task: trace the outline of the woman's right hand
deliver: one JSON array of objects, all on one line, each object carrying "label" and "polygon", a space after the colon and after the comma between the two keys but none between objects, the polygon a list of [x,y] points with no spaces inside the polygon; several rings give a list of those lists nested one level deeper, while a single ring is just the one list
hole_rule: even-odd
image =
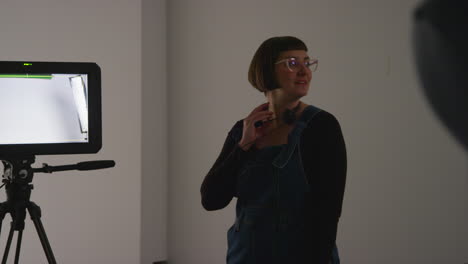
[{"label": "woman's right hand", "polygon": [[254,144],[256,140],[264,135],[263,132],[268,124],[264,122],[262,126],[258,127],[255,127],[255,123],[259,121],[265,121],[273,119],[273,112],[268,110],[268,102],[255,108],[243,121],[243,134],[241,139],[238,145],[246,152]]}]

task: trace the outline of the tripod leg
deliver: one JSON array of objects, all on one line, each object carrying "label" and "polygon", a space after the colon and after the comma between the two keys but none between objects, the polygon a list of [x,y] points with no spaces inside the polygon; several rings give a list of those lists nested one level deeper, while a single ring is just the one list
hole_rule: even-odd
[{"label": "tripod leg", "polygon": [[41,221],[40,219],[41,215],[41,211],[39,206],[37,206],[34,202],[30,202],[27,208],[28,208],[29,213],[37,231],[39,237],[49,263],[52,264],[56,264],[56,261],[50,245],[45,231]]},{"label": "tripod leg", "polygon": [[0,203],[0,235],[1,233],[2,223],[7,212],[8,212],[8,208],[9,208],[7,203],[5,201],[4,203]]},{"label": "tripod leg", "polygon": [[15,260],[15,262],[13,263],[18,264],[21,247],[22,239],[23,230],[20,230],[18,233],[16,249]]},{"label": "tripod leg", "polygon": [[6,260],[7,261],[10,248],[12,239],[13,238],[15,223],[16,222],[12,222],[11,225],[9,235],[7,241],[6,247],[4,253],[2,261],[2,264],[6,264]]}]

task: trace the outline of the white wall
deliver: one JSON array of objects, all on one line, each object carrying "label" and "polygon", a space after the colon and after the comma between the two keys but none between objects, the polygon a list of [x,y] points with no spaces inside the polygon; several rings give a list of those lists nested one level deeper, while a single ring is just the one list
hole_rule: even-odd
[{"label": "white wall", "polygon": [[[141,196],[141,136],[142,132],[141,111],[141,40],[141,2],[129,0],[88,0],[74,1],[52,0],[1,0],[0,5],[0,60],[57,61],[94,61],[102,68],[103,149],[95,155],[39,156],[35,165],[39,166],[44,162],[54,165],[73,163],[86,160],[105,159],[113,159],[117,162],[116,168],[98,171],[79,172],[75,171],[50,174],[35,174],[32,199],[42,207],[42,220],[58,263],[120,263],[125,264],[136,263],[140,260]],[[27,216],[20,263],[46,263],[46,259],[32,222]],[[10,217],[4,219],[0,247],[4,248]],[[0,195],[1,202],[6,198],[2,189]],[[10,261],[14,255],[13,248],[10,252]]]},{"label": "white wall", "polygon": [[142,122],[142,204],[141,251],[141,264],[148,264],[166,259],[167,221],[167,176],[168,172],[167,155],[167,95],[166,43],[166,0],[142,0],[142,7]]},{"label": "white wall", "polygon": [[410,36],[412,10],[419,1],[414,0],[402,1],[363,0],[355,1],[298,0],[294,1],[258,1],[172,0],[168,4],[169,73],[168,77],[170,146],[169,151],[169,221],[168,252],[170,263],[223,263],[226,251],[226,231],[234,220],[234,201],[222,211],[205,212],[200,203],[199,186],[219,153],[226,134],[235,121],[244,117],[257,105],[264,101],[263,96],[251,88],[245,76],[253,54],[262,41],[272,36],[293,35],[303,39],[309,46],[309,54],[319,58],[319,70],[315,73],[310,92],[304,100],[333,113],[341,123],[348,151],[348,178],[342,217],[340,221],[337,241],[343,263],[468,263],[468,191],[466,154],[434,116],[420,89],[412,60]]}]

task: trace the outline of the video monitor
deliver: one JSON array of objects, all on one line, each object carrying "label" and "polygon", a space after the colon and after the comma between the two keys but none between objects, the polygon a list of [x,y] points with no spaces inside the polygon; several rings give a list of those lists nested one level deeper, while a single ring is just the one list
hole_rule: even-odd
[{"label": "video monitor", "polygon": [[0,157],[24,155],[40,155],[63,154],[95,153],[100,150],[102,144],[101,119],[101,75],[99,66],[95,63],[67,62],[36,62],[14,61],[0,61]]}]

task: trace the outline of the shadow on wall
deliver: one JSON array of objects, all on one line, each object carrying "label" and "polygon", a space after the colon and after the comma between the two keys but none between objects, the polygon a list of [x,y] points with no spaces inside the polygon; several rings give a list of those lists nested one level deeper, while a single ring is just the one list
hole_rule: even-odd
[{"label": "shadow on wall", "polygon": [[468,10],[468,1],[449,1],[427,0],[414,11],[413,47],[419,75],[426,95],[435,113],[452,134],[464,147],[468,151],[468,110],[468,92],[466,88],[468,84],[468,79],[466,62],[468,58],[468,35],[459,33],[464,32],[468,25],[468,18],[466,14]]}]

